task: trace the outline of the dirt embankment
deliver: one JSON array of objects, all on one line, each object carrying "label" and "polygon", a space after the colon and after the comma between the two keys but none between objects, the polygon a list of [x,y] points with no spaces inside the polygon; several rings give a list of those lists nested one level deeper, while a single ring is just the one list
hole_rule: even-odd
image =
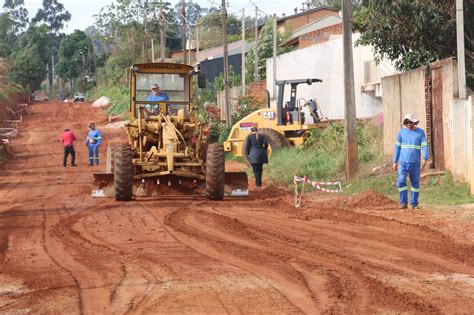
[{"label": "dirt embankment", "polygon": [[[89,104],[55,103],[34,104],[22,128],[22,137],[13,145],[17,158],[0,169],[0,312],[51,313],[346,313],[354,314],[379,313],[446,313],[469,314],[474,308],[474,246],[417,219],[423,211],[399,211],[390,200],[370,191],[355,197],[312,196],[305,199],[305,208],[295,209],[292,205],[293,197],[285,190],[270,186],[251,193],[251,197],[214,202],[201,198],[175,198],[146,199],[124,203],[90,197],[92,171],[105,170],[103,166],[87,167],[87,153],[83,141],[89,121],[105,121],[99,110],[90,109]],[[62,147],[57,139],[66,126],[76,132],[79,139],[76,144],[78,168],[62,167]],[[105,143],[121,141],[121,130],[102,128]],[[460,234],[466,226],[451,224]],[[105,153],[105,144],[101,149],[101,158]]]}]

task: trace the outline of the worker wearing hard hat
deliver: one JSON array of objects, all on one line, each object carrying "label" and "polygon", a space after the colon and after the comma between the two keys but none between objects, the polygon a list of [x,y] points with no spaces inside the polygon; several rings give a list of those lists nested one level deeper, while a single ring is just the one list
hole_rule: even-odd
[{"label": "worker wearing hard hat", "polygon": [[263,135],[258,133],[257,127],[251,127],[251,133],[246,139],[244,146],[245,152],[252,167],[255,178],[256,184],[256,188],[259,189],[261,188],[262,184],[263,164],[268,163],[268,156],[267,154],[268,142],[267,138]]},{"label": "worker wearing hard hat", "polygon": [[413,114],[407,114],[402,123],[405,127],[400,130],[397,136],[397,141],[395,145],[393,159],[393,169],[398,172],[397,186],[400,194],[400,209],[406,209],[408,204],[407,177],[410,176],[411,188],[410,204],[413,209],[418,208],[418,201],[420,185],[420,176],[421,168],[424,168],[428,159],[428,149],[426,137],[424,130],[416,127],[419,121]]},{"label": "worker wearing hard hat", "polygon": [[101,134],[99,130],[96,127],[95,123],[91,122],[89,126],[90,130],[87,136],[86,143],[89,149],[89,166],[98,165],[99,165],[99,156],[98,149],[102,142]]}]

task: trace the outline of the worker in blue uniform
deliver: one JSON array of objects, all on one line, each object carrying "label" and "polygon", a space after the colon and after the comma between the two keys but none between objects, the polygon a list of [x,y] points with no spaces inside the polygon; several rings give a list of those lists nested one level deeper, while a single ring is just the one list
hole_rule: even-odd
[{"label": "worker in blue uniform", "polygon": [[400,199],[400,209],[406,209],[408,204],[407,177],[410,176],[411,189],[410,204],[412,209],[418,209],[420,184],[420,176],[421,168],[424,168],[428,159],[428,149],[425,131],[417,126],[419,121],[414,114],[407,114],[402,122],[405,127],[401,129],[398,133],[393,156],[393,169],[398,172],[397,186],[399,191]]},{"label": "worker in blue uniform", "polygon": [[90,130],[87,136],[86,143],[89,149],[89,166],[98,165],[99,165],[99,152],[98,154],[99,147],[102,143],[101,133],[100,132],[96,127],[95,123],[91,122],[89,126]]},{"label": "worker in blue uniform", "polygon": [[[148,95],[146,100],[152,102],[167,101],[169,100],[169,96],[165,93],[160,91],[160,87],[155,83],[156,84],[152,84],[151,88],[152,94]],[[157,115],[159,112],[159,105],[157,104],[148,104],[147,103],[146,108],[152,115]]]}]

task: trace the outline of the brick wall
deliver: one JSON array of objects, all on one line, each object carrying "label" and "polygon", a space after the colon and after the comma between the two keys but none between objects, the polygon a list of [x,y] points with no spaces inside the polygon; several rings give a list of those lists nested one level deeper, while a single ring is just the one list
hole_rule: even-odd
[{"label": "brick wall", "polygon": [[299,37],[298,42],[299,42],[298,47],[299,49],[311,46],[320,43],[325,42],[329,40],[330,35],[338,34],[342,34],[343,30],[342,27],[342,23],[340,24],[334,25],[323,28],[322,29],[305,34]]},{"label": "brick wall", "polygon": [[256,82],[250,83],[252,84],[247,85],[247,89],[246,91],[247,95],[254,97],[261,103],[266,105],[267,103],[267,93],[266,80],[261,80],[263,81]]}]

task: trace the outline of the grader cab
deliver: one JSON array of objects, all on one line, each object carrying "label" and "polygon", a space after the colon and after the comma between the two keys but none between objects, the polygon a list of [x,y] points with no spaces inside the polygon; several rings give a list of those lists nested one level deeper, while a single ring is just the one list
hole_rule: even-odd
[{"label": "grader cab", "polygon": [[[95,174],[96,182],[102,187],[112,175],[114,179],[114,192],[116,200],[125,201],[131,200],[133,196],[161,196],[172,195],[177,192],[184,194],[200,195],[205,194],[209,199],[218,200],[223,199],[224,195],[247,195],[247,175],[243,172],[225,173],[224,147],[219,144],[206,144],[203,132],[204,125],[198,119],[198,109],[192,104],[193,90],[193,77],[200,74],[193,67],[184,64],[162,63],[134,64],[130,69],[130,110],[129,119],[126,124],[128,143],[120,145],[108,150],[109,172],[105,174]],[[203,79],[199,76],[199,85],[202,86]]]}]

